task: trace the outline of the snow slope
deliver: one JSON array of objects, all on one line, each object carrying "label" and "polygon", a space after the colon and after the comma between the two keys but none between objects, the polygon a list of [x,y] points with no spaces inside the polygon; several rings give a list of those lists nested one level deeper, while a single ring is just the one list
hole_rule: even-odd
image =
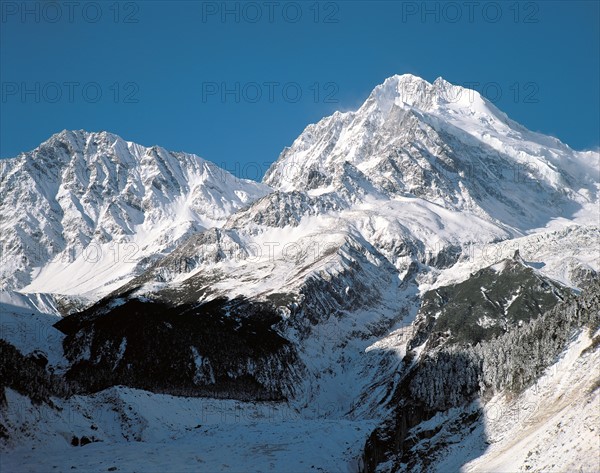
[{"label": "snow slope", "polygon": [[10,291],[0,291],[0,339],[9,340],[24,356],[35,352],[42,353],[54,369],[60,370],[65,368],[68,364],[67,360],[63,358],[62,342],[65,336],[53,326],[61,318],[52,298],[44,294],[25,295]]},{"label": "snow slope", "polygon": [[[483,433],[478,429],[471,433],[436,466],[436,471],[442,472],[459,469],[465,473],[538,472],[570,472],[574,471],[595,472],[600,471],[600,391],[597,386],[600,375],[600,350],[585,350],[591,346],[592,339],[587,331],[582,331],[554,365],[550,366],[536,384],[518,396],[510,398],[503,394],[497,395],[482,406],[484,420]],[[464,465],[465,451],[470,448],[477,450],[481,447],[482,438],[487,438],[482,455]]]},{"label": "snow slope", "polygon": [[[564,354],[561,360],[547,369],[547,374],[540,379],[537,384],[515,399],[492,399],[486,408],[486,432],[491,445],[484,455],[466,465],[464,472],[541,471],[600,471],[600,458],[593,452],[600,453],[600,391],[597,384],[600,379],[600,351],[594,350],[584,353],[592,341],[588,333],[583,332]],[[514,416],[500,416],[497,412],[518,413]]]}]

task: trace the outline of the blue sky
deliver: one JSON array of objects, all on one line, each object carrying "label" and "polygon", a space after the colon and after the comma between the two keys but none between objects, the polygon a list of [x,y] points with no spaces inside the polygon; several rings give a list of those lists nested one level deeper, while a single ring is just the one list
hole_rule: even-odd
[{"label": "blue sky", "polygon": [[512,118],[531,129],[555,136],[576,149],[599,147],[600,31],[599,2],[393,2],[159,2],[79,2],[75,4],[3,1],[0,30],[2,99],[0,113],[0,157],[10,157],[32,148],[62,129],[108,130],[145,145],[157,144],[172,150],[194,152],[243,177],[258,178],[286,145],[290,145],[306,126],[335,111],[357,109],[375,86],[393,74],[412,73],[431,81],[439,77],[480,90]]}]

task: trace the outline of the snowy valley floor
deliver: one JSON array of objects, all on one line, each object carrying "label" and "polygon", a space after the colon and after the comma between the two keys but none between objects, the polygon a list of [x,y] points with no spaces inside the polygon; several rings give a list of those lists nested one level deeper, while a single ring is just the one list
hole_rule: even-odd
[{"label": "snowy valley floor", "polygon": [[[358,473],[366,439],[380,421],[374,419],[357,421],[348,419],[339,399],[326,397],[326,393],[340,389],[348,394],[361,377],[345,377],[341,372],[329,385],[323,384],[320,404],[307,405],[299,411],[283,403],[256,403],[164,395],[123,387],[114,387],[90,396],[74,396],[68,400],[54,399],[57,410],[45,405],[33,407],[28,399],[11,390],[7,390],[8,409],[1,420],[11,433],[11,444],[0,453],[0,472],[46,472],[51,471],[120,472],[335,472]],[[449,451],[443,452],[433,471],[442,473],[575,472],[600,472],[600,352],[597,333],[593,338],[585,329],[536,384],[517,397],[497,396],[482,406],[477,403],[465,409],[482,410],[483,419],[472,432],[459,432]],[[61,337],[45,337],[51,330],[52,316],[39,316],[37,323],[44,337],[31,330],[21,331],[23,338],[12,337],[22,350],[29,352],[34,348],[45,348],[48,353],[59,352]],[[374,348],[400,348],[406,337],[397,331],[365,350],[369,355]],[[16,330],[29,312],[15,309],[1,321]],[[426,421],[430,428],[460,413],[460,408]],[[82,446],[71,446],[73,437],[101,440]],[[33,343],[31,339],[56,344],[53,349]],[[349,366],[361,366],[359,352]],[[441,444],[445,439],[432,437],[428,442]],[[60,366],[61,359],[52,360]],[[596,349],[588,349],[595,342]]]},{"label": "snowy valley floor", "polygon": [[[339,472],[356,471],[365,440],[376,423],[301,418],[298,413],[267,403],[245,403],[196,398],[181,398],[126,388],[111,388],[95,396],[74,398],[71,402],[63,403],[63,411],[59,413],[48,408],[34,410],[26,399],[11,391],[9,401],[12,407],[9,417],[24,423],[24,431],[36,431],[29,439],[26,433],[20,440],[24,443],[15,450],[3,453],[0,465],[3,472],[78,471],[94,472],[117,471],[167,471],[246,472],[252,471],[289,472]],[[73,435],[101,438],[103,442],[94,442],[81,447],[72,447],[70,442]],[[27,429],[36,423],[36,429]]]},{"label": "snowy valley floor", "polygon": [[[236,401],[178,397],[155,394],[129,388],[115,387],[91,396],[76,396],[67,402],[56,401],[62,410],[32,407],[28,400],[13,391],[8,391],[9,410],[7,418],[12,427],[21,426],[15,439],[19,445],[16,449],[2,453],[0,468],[4,472],[78,471],[95,472],[115,471],[276,472],[357,472],[364,442],[377,422],[322,418],[317,409],[302,414],[275,403],[245,403]],[[600,390],[598,386],[600,363],[600,350],[586,350],[593,341],[585,331],[575,340],[557,363],[549,368],[537,384],[512,400],[499,395],[483,406],[484,423],[460,440],[434,468],[439,472],[600,472]],[[103,440],[78,447],[70,446],[73,435]],[[465,465],[465,459],[483,450],[483,454]],[[427,423],[447,420],[446,416],[437,416]]]}]

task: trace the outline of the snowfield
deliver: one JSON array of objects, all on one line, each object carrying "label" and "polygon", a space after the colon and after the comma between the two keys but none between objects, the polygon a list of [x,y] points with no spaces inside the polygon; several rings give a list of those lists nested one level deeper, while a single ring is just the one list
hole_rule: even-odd
[{"label": "snowfield", "polygon": [[[287,471],[356,472],[364,440],[375,423],[371,421],[327,420],[319,411],[320,405],[311,406],[312,416],[307,418],[285,405],[262,403],[253,403],[197,398],[182,398],[119,387],[115,387],[92,396],[83,397],[77,396],[64,403],[58,402],[60,412],[48,408],[36,409],[23,397],[9,390],[8,422],[30,428],[30,432],[19,438],[20,447],[2,453],[0,465],[3,471],[21,472],[68,471],[105,472],[114,467],[119,471],[208,471],[232,472],[263,471],[278,472]],[[72,447],[72,436],[95,438],[99,440],[83,446]]]}]

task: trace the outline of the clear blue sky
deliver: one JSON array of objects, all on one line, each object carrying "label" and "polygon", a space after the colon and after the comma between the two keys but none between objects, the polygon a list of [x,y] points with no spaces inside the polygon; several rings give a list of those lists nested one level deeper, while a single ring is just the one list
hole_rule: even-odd
[{"label": "clear blue sky", "polygon": [[[424,11],[422,2],[226,2],[81,2],[73,6],[30,2],[3,2],[0,29],[2,98],[0,117],[0,157],[10,157],[32,148],[61,129],[109,130],[137,143],[196,153],[245,177],[256,178],[305,127],[336,110],[356,109],[375,86],[392,74],[412,73],[431,81],[440,76],[456,84],[479,83],[475,87],[494,99],[497,106],[528,128],[555,136],[576,149],[599,147],[600,32],[599,2],[485,2],[471,7],[465,2],[427,2]],[[231,91],[223,97],[223,86]]]}]

